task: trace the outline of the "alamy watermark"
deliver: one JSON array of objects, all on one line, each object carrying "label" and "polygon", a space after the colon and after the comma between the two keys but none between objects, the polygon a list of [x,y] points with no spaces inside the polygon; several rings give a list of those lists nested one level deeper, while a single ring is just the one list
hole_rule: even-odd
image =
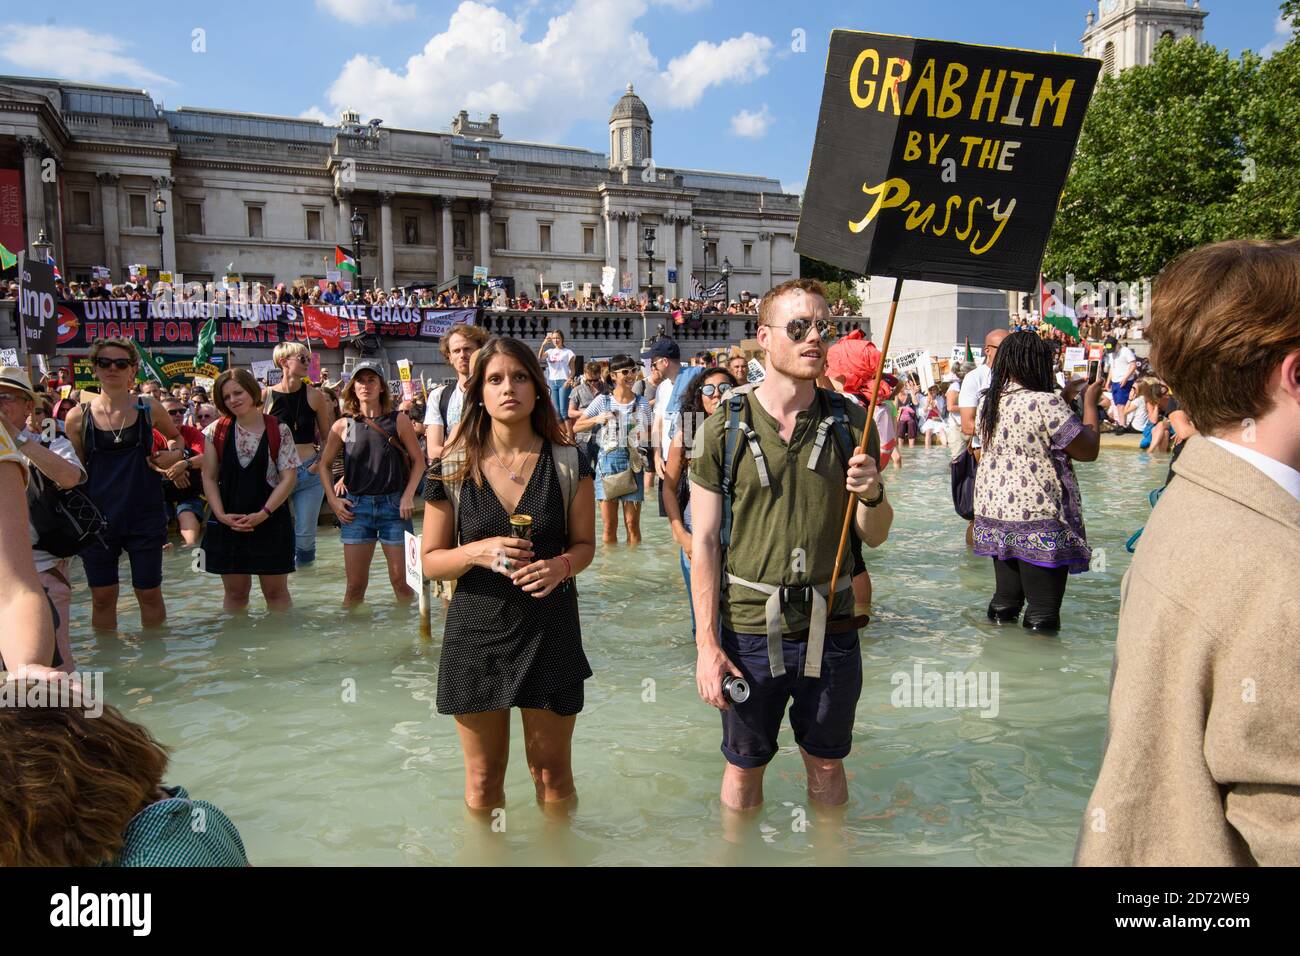
[{"label": "alamy watermark", "polygon": [[74,674],[61,676],[53,680],[16,678],[0,682],[0,708],[66,708],[83,710],[88,718],[97,718],[103,714],[103,683],[104,673],[100,671],[79,671]]},{"label": "alamy watermark", "polygon": [[898,671],[890,677],[895,689],[890,696],[893,707],[967,709],[980,709],[980,718],[995,719],[999,712],[999,671],[959,672],[927,671],[919,663],[914,665],[912,672]]}]

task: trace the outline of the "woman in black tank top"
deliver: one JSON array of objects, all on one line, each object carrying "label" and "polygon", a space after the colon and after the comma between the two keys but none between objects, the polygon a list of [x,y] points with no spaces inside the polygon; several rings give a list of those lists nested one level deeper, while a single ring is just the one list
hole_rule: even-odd
[{"label": "woman in black tank top", "polygon": [[415,491],[423,472],[423,456],[412,423],[404,414],[394,411],[383,368],[376,362],[360,362],[342,393],[343,416],[330,428],[319,466],[327,472],[338,453],[343,452],[345,493],[341,498],[330,483],[325,483],[324,494],[341,525],[347,583],[343,604],[348,608],[364,600],[376,541],[382,545],[393,590],[399,602],[408,603],[415,597],[405,580],[404,534],[411,531]]},{"label": "woman in black tank top", "polygon": [[274,350],[273,359],[283,374],[281,382],[267,390],[265,410],[290,429],[301,461],[296,474],[296,483],[289,501],[295,529],[295,564],[299,568],[315,560],[316,534],[324,494],[317,450],[317,434],[327,436],[334,420],[332,403],[324,394],[312,387],[306,377],[310,356],[308,349],[300,343],[282,343]]}]

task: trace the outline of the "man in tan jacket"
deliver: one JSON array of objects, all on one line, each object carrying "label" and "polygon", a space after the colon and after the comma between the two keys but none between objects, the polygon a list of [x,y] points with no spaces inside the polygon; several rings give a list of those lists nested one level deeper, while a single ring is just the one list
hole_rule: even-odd
[{"label": "man in tan jacket", "polygon": [[1153,512],[1123,582],[1106,745],[1099,777],[1085,813],[1075,859],[1079,865],[1300,865],[1300,505],[1300,242],[1233,241],[1195,249],[1171,263],[1156,281],[1150,330],[1153,363],[1202,433],[1189,439],[1173,467],[1174,476]]}]

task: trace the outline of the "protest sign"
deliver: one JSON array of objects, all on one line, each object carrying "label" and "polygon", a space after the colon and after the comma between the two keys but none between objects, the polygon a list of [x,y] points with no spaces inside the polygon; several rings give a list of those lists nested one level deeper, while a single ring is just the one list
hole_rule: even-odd
[{"label": "protest sign", "polygon": [[[950,359],[951,363],[964,363],[966,360],[966,351],[967,347],[965,343],[957,343],[953,347]],[[983,351],[982,346],[977,346],[971,345],[970,349],[973,359],[977,364],[981,362],[983,357]]]},{"label": "protest sign", "polygon": [[613,294],[616,277],[616,269],[611,266],[606,266],[602,268],[602,276],[600,286],[602,292],[607,298]]},{"label": "protest sign", "polygon": [[563,280],[560,284],[560,291],[563,293],[570,294],[574,292],[576,288],[576,284],[574,280]]},{"label": "protest sign", "polygon": [[269,360],[256,360],[251,363],[251,371],[256,379],[264,384],[268,383],[268,377],[271,371],[275,369],[274,361]]},{"label": "protest sign", "polygon": [[406,582],[414,590],[419,592],[422,586],[421,549],[421,542],[422,536],[418,536],[408,531],[404,531],[404,546]]},{"label": "protest sign", "polygon": [[1037,285],[1039,268],[1101,62],[1081,57],[835,29],[831,35],[818,125],[796,241],[797,252],[858,273],[1028,291]]},{"label": "protest sign", "polygon": [[92,279],[109,279],[111,276],[110,270],[105,266],[92,266]]},{"label": "protest sign", "polygon": [[18,308],[24,345],[28,354],[54,355],[58,342],[58,323],[56,313],[56,291],[53,265],[33,260],[20,253],[17,262],[19,279]]},{"label": "protest sign", "polygon": [[488,268],[485,266],[473,266],[473,281],[475,285],[486,284],[488,277]]},{"label": "protest sign", "polygon": [[0,366],[9,367],[17,367],[19,364],[18,351],[15,349],[0,349]]},{"label": "protest sign", "polygon": [[[173,353],[155,354],[161,365],[163,374],[174,383],[187,383],[204,386],[210,393],[216,377],[225,369],[226,358],[225,354],[213,354],[208,362],[195,369],[193,365],[193,356]],[[73,384],[76,389],[89,388],[98,390],[98,383],[93,374],[93,367],[87,355],[71,356]],[[138,381],[150,380],[141,366]]]},{"label": "protest sign", "polygon": [[927,389],[935,384],[932,371],[932,361],[930,353],[924,349],[915,349],[895,356],[892,360],[894,372],[900,376],[915,374],[922,388]]}]

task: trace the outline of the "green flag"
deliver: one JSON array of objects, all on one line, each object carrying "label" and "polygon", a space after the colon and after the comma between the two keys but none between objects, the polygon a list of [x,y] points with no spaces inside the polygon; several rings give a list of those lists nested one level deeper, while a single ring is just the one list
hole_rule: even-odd
[{"label": "green flag", "polygon": [[969,337],[967,337],[966,340],[965,359],[966,363],[974,364],[974,358]]},{"label": "green flag", "polygon": [[215,315],[207,321],[200,331],[196,355],[193,361],[193,368],[199,368],[208,362],[215,347],[217,324]]},{"label": "green flag", "polygon": [[142,347],[139,342],[135,342],[136,350],[140,358],[143,369],[154,377],[163,388],[169,387],[171,383],[169,378],[163,370],[162,362],[150,351]]},{"label": "green flag", "polygon": [[0,269],[8,269],[14,266],[17,261],[17,257],[12,253],[2,244],[0,244]]}]

